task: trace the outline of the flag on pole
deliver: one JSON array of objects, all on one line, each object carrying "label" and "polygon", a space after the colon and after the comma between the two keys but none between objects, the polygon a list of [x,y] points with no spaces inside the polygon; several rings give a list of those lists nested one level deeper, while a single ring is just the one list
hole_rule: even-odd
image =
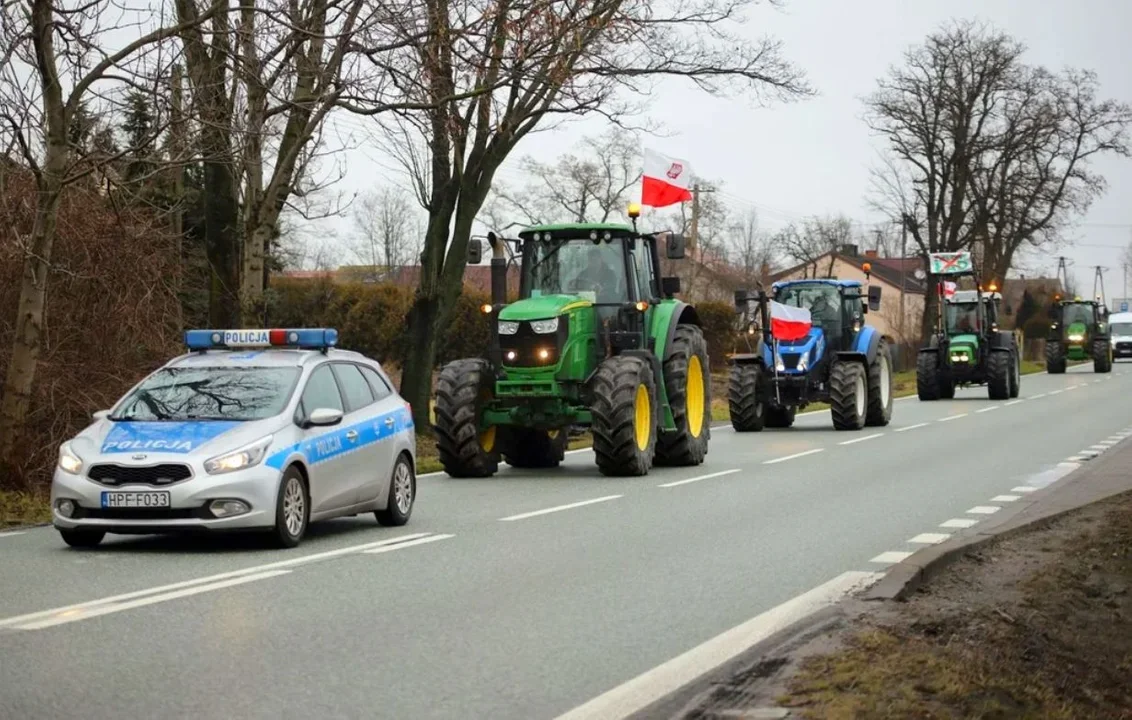
[{"label": "flag on pole", "polygon": [[941,296],[945,298],[949,298],[953,297],[957,289],[957,283],[948,281],[944,281],[941,285]]},{"label": "flag on pole", "polygon": [[668,206],[691,200],[693,194],[688,190],[689,180],[692,173],[690,164],[683,160],[669,157],[646,148],[644,154],[642,181],[642,195],[641,204],[656,208]]},{"label": "flag on pole", "polygon": [[806,337],[812,326],[811,314],[809,309],[785,305],[772,300],[770,304],[771,328],[772,335],[775,339],[789,341],[798,340]]}]

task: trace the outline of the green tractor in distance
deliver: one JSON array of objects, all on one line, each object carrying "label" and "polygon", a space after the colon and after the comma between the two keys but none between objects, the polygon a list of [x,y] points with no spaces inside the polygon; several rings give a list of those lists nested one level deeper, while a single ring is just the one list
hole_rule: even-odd
[{"label": "green tractor in distance", "polygon": [[917,358],[917,394],[921,401],[955,398],[955,387],[986,384],[990,399],[1018,398],[1020,390],[1021,341],[1018,332],[999,330],[998,313],[1001,296],[993,283],[989,287],[990,293],[984,293],[978,284],[976,271],[969,252],[930,253],[931,272],[938,277],[940,295],[943,297],[944,277],[976,277],[976,290],[955,290],[953,295],[943,299],[937,330],[930,338],[927,347],[921,348]]},{"label": "green tractor in distance", "polygon": [[[491,322],[491,342],[487,357],[451,361],[441,371],[435,395],[435,427],[441,464],[451,477],[487,477],[496,473],[500,459],[517,468],[555,468],[563,459],[570,427],[590,427],[598,469],[607,476],[646,475],[655,464],[692,466],[702,463],[709,447],[711,412],[711,384],[707,347],[695,308],[672,297],[680,290],[679,277],[660,277],[660,243],[670,260],[684,257],[684,237],[673,233],[639,233],[635,227],[640,208],[632,204],[629,214],[634,225],[581,223],[528,227],[513,241],[488,234],[492,250],[492,303],[483,307]],[[506,305],[506,243],[514,244],[521,255],[519,300]],[[469,261],[478,264],[478,245],[472,245]]]},{"label": "green tractor in distance", "polygon": [[1060,374],[1066,372],[1067,360],[1093,360],[1095,373],[1107,373],[1113,369],[1113,348],[1108,323],[1109,311],[1099,299],[1086,301],[1077,296],[1071,301],[1056,297],[1050,309],[1051,326],[1045,349],[1047,372],[1051,374]]}]

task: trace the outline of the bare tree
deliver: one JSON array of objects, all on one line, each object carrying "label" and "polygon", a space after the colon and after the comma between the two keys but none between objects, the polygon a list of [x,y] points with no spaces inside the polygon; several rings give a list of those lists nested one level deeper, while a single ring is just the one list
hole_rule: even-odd
[{"label": "bare tree", "polygon": [[741,274],[745,282],[749,286],[765,282],[777,263],[776,254],[773,245],[773,236],[760,230],[757,211],[751,209],[736,219],[730,228],[730,234],[727,244],[727,255],[729,263]]},{"label": "bare tree", "polygon": [[[727,204],[720,196],[721,183],[696,177],[694,181],[699,187],[699,194],[696,244],[687,248],[685,259],[679,260],[661,259],[664,274],[681,277],[682,294],[689,299],[701,301],[719,297],[726,293],[716,281],[723,274],[732,275],[734,271],[729,262],[730,240],[734,227]],[[692,221],[690,203],[681,203],[675,210],[660,215],[654,229],[666,229],[687,235],[691,232]]]},{"label": "bare tree", "polygon": [[[37,186],[35,220],[29,236],[15,237],[26,257],[15,325],[15,330],[0,408],[0,462],[9,458],[25,424],[40,354],[57,217],[64,190],[73,183],[98,181],[101,172],[126,153],[117,149],[107,133],[96,131],[98,111],[108,111],[118,92],[128,88],[154,95],[153,78],[167,78],[169,56],[161,53],[163,41],[186,29],[187,25],[161,26],[110,52],[100,49],[121,45],[108,37],[125,29],[145,27],[154,21],[147,11],[112,10],[110,2],[100,0],[65,9],[57,0],[31,0],[27,3],[6,3],[0,11],[0,92],[0,117],[6,137],[3,146],[34,179]],[[114,24],[108,20],[110,14],[133,21]],[[146,142],[155,142],[159,129],[149,131]]]},{"label": "bare tree", "polygon": [[662,77],[685,77],[709,92],[719,92],[729,85],[747,88],[749,98],[793,98],[810,93],[798,71],[781,59],[778,43],[769,40],[753,43],[728,33],[726,28],[751,1],[696,0],[671,9],[652,3],[626,3],[616,0],[498,0],[487,4],[465,0],[429,0],[420,12],[401,15],[405,28],[427,27],[428,37],[403,54],[400,65],[390,69],[390,77],[406,98],[419,100],[422,110],[399,114],[397,123],[384,123],[390,150],[397,155],[414,180],[418,198],[430,217],[423,250],[421,279],[409,318],[410,349],[400,390],[413,405],[416,422],[426,427],[438,338],[446,328],[461,288],[471,231],[498,168],[521,140],[538,127],[556,119],[598,112],[618,124],[639,108],[626,100],[627,93],[647,91],[647,82]]},{"label": "bare tree", "polygon": [[355,232],[353,251],[358,260],[363,264],[371,267],[383,278],[395,277],[400,268],[413,262],[420,250],[420,239],[417,225],[414,221],[412,201],[406,192],[396,187],[387,187],[377,191],[367,192],[361,196],[353,214]]},{"label": "bare tree", "polygon": [[807,218],[800,225],[792,223],[775,235],[773,242],[785,255],[797,263],[806,265],[804,273],[817,277],[831,277],[835,266],[836,255],[845,245],[854,244],[853,222],[844,215],[833,216]]},{"label": "bare tree", "polygon": [[492,188],[492,194],[498,196],[504,206],[530,224],[558,222],[606,222],[614,214],[623,211],[631,190],[641,178],[640,143],[637,134],[614,128],[599,136],[585,138],[581,143],[581,153],[567,153],[546,164],[529,157],[524,158],[520,166],[533,180],[516,191],[497,181]]}]

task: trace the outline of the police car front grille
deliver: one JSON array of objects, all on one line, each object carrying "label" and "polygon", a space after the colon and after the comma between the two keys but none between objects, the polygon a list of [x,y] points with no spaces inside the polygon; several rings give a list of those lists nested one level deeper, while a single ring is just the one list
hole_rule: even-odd
[{"label": "police car front grille", "polygon": [[190,467],[184,464],[168,463],[149,466],[128,466],[116,464],[98,464],[91,467],[88,473],[90,479],[103,485],[116,486],[131,484],[141,484],[159,486],[166,485],[190,478],[192,474]]}]

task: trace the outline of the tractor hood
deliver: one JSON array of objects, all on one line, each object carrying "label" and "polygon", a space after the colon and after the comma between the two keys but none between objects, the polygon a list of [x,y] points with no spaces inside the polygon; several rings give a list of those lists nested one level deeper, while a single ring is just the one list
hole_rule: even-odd
[{"label": "tractor hood", "polygon": [[778,342],[778,358],[775,358],[770,344],[764,345],[764,362],[770,367],[777,367],[779,372],[784,372],[788,374],[803,374],[816,364],[822,357],[825,347],[825,340],[823,330],[817,327],[812,327],[806,337],[796,340]]},{"label": "tractor hood", "polygon": [[518,321],[546,319],[556,317],[570,310],[592,305],[592,300],[584,298],[578,295],[562,294],[540,296],[519,300],[504,307],[499,314],[499,320]]},{"label": "tractor hood", "polygon": [[978,339],[975,334],[965,333],[951,336],[949,340],[949,345],[952,350],[958,349],[961,346],[973,349],[978,346]]},{"label": "tractor hood", "polygon": [[975,334],[964,333],[952,336],[949,340],[948,349],[951,362],[961,362],[974,363],[977,357],[978,339]]}]

